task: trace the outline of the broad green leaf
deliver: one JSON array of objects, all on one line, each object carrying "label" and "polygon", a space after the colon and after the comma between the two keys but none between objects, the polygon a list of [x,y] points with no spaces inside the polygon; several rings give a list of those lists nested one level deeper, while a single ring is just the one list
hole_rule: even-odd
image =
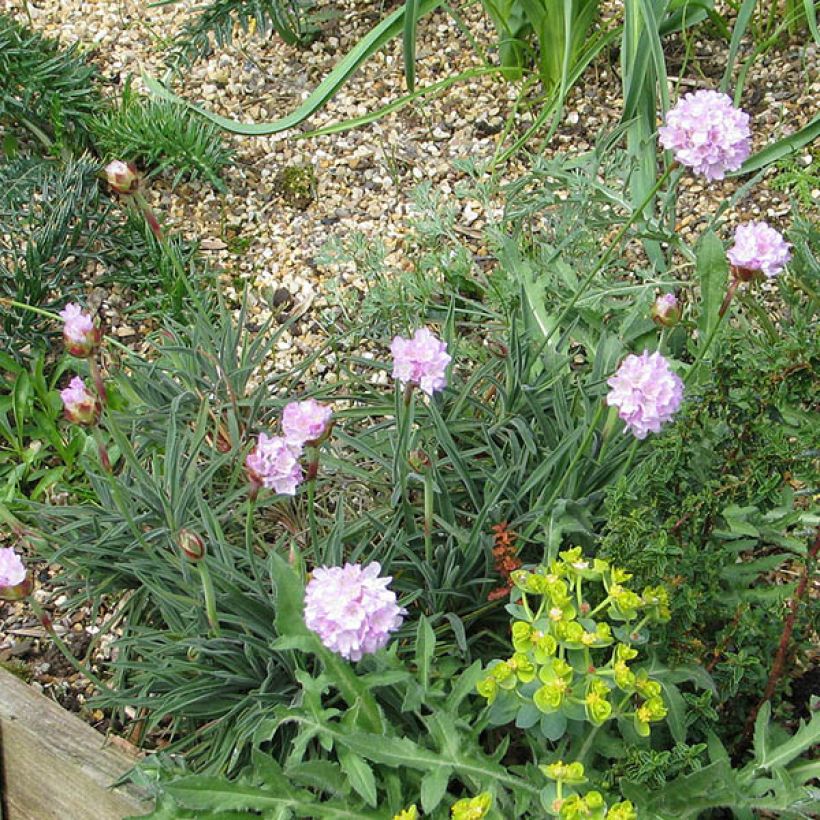
[{"label": "broad green leaf", "polygon": [[709,231],[702,237],[697,254],[697,275],[700,283],[701,297],[698,324],[700,345],[704,345],[719,321],[719,311],[727,290],[729,266],[723,244],[714,232]]},{"label": "broad green leaf", "polygon": [[[768,700],[761,708],[756,720],[755,729],[755,760],[747,766],[769,770],[779,766],[785,766],[805,751],[820,743],[820,712],[813,711],[809,723],[801,722],[797,731],[789,740],[770,749],[766,736],[771,709]],[[759,742],[762,748],[757,747]]]}]

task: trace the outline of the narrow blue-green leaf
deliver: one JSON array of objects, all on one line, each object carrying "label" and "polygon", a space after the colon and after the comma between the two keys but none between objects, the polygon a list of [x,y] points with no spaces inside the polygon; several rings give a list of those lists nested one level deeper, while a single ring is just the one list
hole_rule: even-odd
[{"label": "narrow blue-green leaf", "polygon": [[[280,132],[295,127],[325,105],[362,64],[403,30],[405,14],[404,5],[373,29],[354,46],[319,85],[295,111],[275,121],[266,123],[240,123],[233,119],[215,114],[190,103],[171,92],[151,76],[143,75],[144,82],[150,91],[158,96],[186,105],[230,132],[250,136],[262,136]],[[418,18],[437,8],[442,0],[418,0]]]},{"label": "narrow blue-green leaf", "polygon": [[808,25],[816,45],[820,45],[820,31],[818,29],[815,0],[803,0],[804,8]]},{"label": "narrow blue-green leaf", "polygon": [[419,9],[419,0],[406,0],[405,7],[403,41],[403,53],[406,84],[410,92],[415,91],[415,67],[416,37]]},{"label": "narrow blue-green leaf", "polygon": [[370,124],[422,97],[442,91],[460,82],[489,74],[495,74],[500,72],[499,68],[493,66],[473,68],[418,89],[376,110],[365,115],[300,133],[294,136],[298,139],[304,139],[343,132]]},{"label": "narrow blue-green leaf", "polygon": [[779,140],[771,145],[767,146],[748,158],[738,171],[728,173],[730,177],[753,173],[800,150],[815,141],[820,135],[820,114],[808,124],[796,132]]},{"label": "narrow blue-green leaf", "polygon": [[752,17],[757,1],[758,0],[744,0],[738,12],[733,29],[729,48],[726,60],[726,68],[720,84],[720,90],[724,92],[728,92],[732,72],[737,54],[741,44],[742,39],[745,34]]},{"label": "narrow blue-green leaf", "polygon": [[435,634],[427,618],[422,614],[420,617],[416,634],[416,647],[415,660],[418,672],[418,677],[419,681],[425,690],[428,688],[432,661],[434,654],[436,641]]}]

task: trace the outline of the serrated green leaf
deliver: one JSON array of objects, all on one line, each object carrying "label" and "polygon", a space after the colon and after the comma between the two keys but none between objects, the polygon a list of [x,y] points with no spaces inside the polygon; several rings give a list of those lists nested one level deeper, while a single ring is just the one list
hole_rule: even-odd
[{"label": "serrated green leaf", "polygon": [[446,766],[439,768],[433,769],[425,774],[422,779],[420,789],[422,808],[425,813],[431,813],[438,807],[447,791],[449,780],[452,774],[452,769]]},{"label": "serrated green leaf", "polygon": [[369,764],[358,755],[341,747],[337,752],[340,764],[352,787],[371,807],[375,807],[377,803],[377,792],[374,774]]}]

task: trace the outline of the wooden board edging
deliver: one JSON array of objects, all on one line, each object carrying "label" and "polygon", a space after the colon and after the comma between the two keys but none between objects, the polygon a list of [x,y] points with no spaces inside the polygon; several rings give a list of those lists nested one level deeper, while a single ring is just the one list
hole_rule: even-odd
[{"label": "wooden board edging", "polygon": [[109,786],[134,766],[138,758],[121,749],[106,744],[106,739],[83,721],[6,671],[0,668],[0,809],[1,820],[118,820],[131,815],[142,816],[151,812],[152,802],[145,793],[131,784],[113,789]]}]

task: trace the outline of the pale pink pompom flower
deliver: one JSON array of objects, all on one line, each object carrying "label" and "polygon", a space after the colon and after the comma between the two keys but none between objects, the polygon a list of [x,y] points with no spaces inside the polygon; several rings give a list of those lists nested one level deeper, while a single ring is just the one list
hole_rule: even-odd
[{"label": "pale pink pompom flower", "polygon": [[679,376],[671,370],[668,361],[659,353],[645,352],[639,356],[632,354],[626,357],[614,375],[607,380],[611,389],[606,399],[607,405],[618,407],[618,414],[636,438],[643,439],[651,432],[660,432],[662,425],[671,420],[681,405],[683,397],[683,383]]},{"label": "pale pink pompom flower", "polygon": [[659,129],[660,142],[665,149],[672,151],[676,160],[711,181],[723,179],[727,171],[736,171],[749,156],[751,149],[751,135],[749,125],[749,115],[734,106],[728,95],[712,90],[701,90],[684,95],[667,113],[664,126]]},{"label": "pale pink pompom flower", "polygon": [[344,567],[320,567],[315,569],[305,591],[305,604],[304,613],[306,626],[318,635],[325,647],[349,660],[358,661],[366,654],[374,653],[388,643],[391,633],[400,627],[405,611],[398,606],[395,593],[387,587],[392,580],[391,576],[379,577],[382,568],[377,561],[365,566],[347,563]]},{"label": "pale pink pompom flower", "polygon": [[293,496],[303,477],[302,470],[297,459],[302,451],[279,436],[271,436],[261,433],[258,438],[256,448],[246,457],[246,468],[250,479],[253,484],[271,489],[280,494]]},{"label": "pale pink pompom flower", "polygon": [[767,278],[772,278],[779,274],[791,258],[790,246],[779,232],[763,221],[752,221],[740,225],[735,229],[734,244],[726,254],[730,262],[737,270],[754,274],[762,272]]},{"label": "pale pink pompom flower", "polygon": [[76,376],[71,379],[68,386],[59,392],[63,404],[66,418],[73,423],[86,426],[95,424],[99,416],[100,406],[98,398],[89,391],[81,377]]},{"label": "pale pink pompom flower", "polygon": [[26,580],[27,574],[24,564],[12,547],[0,548],[0,587],[14,587],[22,583]]},{"label": "pale pink pompom flower", "polygon": [[391,352],[393,356],[393,377],[403,385],[413,384],[429,395],[441,390],[447,385],[446,370],[452,358],[447,352],[447,344],[442,341],[427,328],[418,328],[411,339],[396,336],[391,343]]},{"label": "pale pink pompom flower", "polygon": [[312,399],[289,403],[283,408],[282,419],[282,427],[285,440],[294,445],[300,447],[307,443],[314,442],[320,439],[328,429],[333,413],[331,408]]}]

